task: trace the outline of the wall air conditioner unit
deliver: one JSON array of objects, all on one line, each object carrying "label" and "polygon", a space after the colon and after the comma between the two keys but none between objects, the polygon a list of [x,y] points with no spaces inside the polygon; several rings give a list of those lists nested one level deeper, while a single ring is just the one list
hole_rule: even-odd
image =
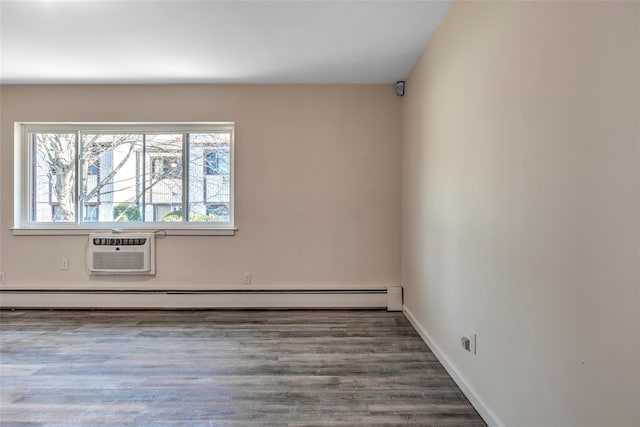
[{"label": "wall air conditioner unit", "polygon": [[90,274],[109,275],[155,275],[155,233],[125,233],[121,234],[101,233],[91,233],[89,237],[87,260],[87,267]]}]

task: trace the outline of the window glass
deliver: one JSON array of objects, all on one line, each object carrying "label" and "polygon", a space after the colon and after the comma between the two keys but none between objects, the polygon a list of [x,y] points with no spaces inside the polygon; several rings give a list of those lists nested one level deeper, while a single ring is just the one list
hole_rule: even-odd
[{"label": "window glass", "polygon": [[75,180],[76,174],[76,133],[32,133],[31,138],[31,153],[32,163],[30,169],[32,175],[31,202],[31,220],[38,223],[43,222],[74,222],[76,218],[75,198],[76,184]]},{"label": "window glass", "polygon": [[[158,134],[156,135],[146,135],[145,140],[146,173],[145,178],[145,222],[163,221],[154,210],[156,205],[178,205],[182,202],[183,194],[182,190],[183,186],[182,160],[183,152],[183,134]],[[171,222],[182,221],[181,213],[171,218]]]},{"label": "window glass", "polygon": [[18,205],[27,207],[26,223],[59,223],[80,225],[85,222],[94,225],[120,223],[217,223],[228,226],[232,224],[233,213],[232,198],[232,159],[233,125],[206,124],[215,130],[201,131],[202,125],[177,124],[178,131],[171,130],[172,124],[62,124],[51,124],[52,129],[61,128],[65,131],[49,131],[50,124],[23,124],[25,139],[29,145],[27,185],[29,189],[28,203]]},{"label": "window glass", "polygon": [[[209,133],[190,133],[190,152],[189,161],[191,174],[189,182],[189,197],[190,219],[198,221],[230,221],[230,212],[229,208],[231,201],[230,174],[230,156],[231,136],[230,132],[213,132]],[[226,209],[213,209],[212,206],[226,206]]]},{"label": "window glass", "polygon": [[94,134],[88,133],[81,136],[82,146],[81,167],[83,173],[81,199],[83,203],[83,209],[88,210],[89,206],[97,204],[101,207],[102,215],[98,220],[108,222],[118,222],[141,221],[140,206],[139,160],[143,147],[143,136],[139,134]]}]

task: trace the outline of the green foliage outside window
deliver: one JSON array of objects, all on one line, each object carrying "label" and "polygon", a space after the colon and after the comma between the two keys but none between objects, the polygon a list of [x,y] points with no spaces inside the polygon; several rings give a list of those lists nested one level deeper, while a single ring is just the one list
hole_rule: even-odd
[{"label": "green foliage outside window", "polygon": [[139,208],[133,203],[120,203],[113,208],[113,214],[115,221],[122,222],[141,221],[141,216]]}]

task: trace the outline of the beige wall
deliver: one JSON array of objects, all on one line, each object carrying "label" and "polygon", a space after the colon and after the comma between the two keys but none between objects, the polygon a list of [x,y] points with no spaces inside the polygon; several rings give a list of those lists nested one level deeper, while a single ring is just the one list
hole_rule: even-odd
[{"label": "beige wall", "polygon": [[[403,218],[402,273],[406,307],[487,411],[496,415],[496,424],[515,426],[640,426],[640,3],[586,2],[462,2],[454,4],[409,78],[403,105]],[[477,332],[477,357],[462,350],[459,338],[471,331]]]},{"label": "beige wall", "polygon": [[[1,264],[7,276],[6,288],[26,287],[103,288],[123,287],[123,283],[141,288],[164,289],[226,289],[242,286],[242,272],[253,273],[253,288],[274,287],[308,288],[316,286],[336,288],[398,285],[400,273],[400,223],[401,103],[390,85],[276,86],[178,86],[5,86],[1,88],[1,230]],[[13,124],[18,121],[236,121],[236,224],[239,230],[236,236],[170,236],[157,242],[157,275],[154,279],[106,278],[89,280],[84,270],[84,236],[13,236],[9,230],[13,221]],[[59,265],[61,256],[70,257],[70,271],[60,271]]]}]

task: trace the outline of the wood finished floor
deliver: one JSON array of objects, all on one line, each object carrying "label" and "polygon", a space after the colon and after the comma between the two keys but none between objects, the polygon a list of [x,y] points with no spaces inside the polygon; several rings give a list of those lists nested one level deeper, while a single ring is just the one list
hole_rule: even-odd
[{"label": "wood finished floor", "polygon": [[348,426],[367,425],[481,426],[485,424],[447,373],[402,314],[383,311],[0,311],[0,425],[5,426],[54,426],[89,425],[149,426],[342,425]]}]

